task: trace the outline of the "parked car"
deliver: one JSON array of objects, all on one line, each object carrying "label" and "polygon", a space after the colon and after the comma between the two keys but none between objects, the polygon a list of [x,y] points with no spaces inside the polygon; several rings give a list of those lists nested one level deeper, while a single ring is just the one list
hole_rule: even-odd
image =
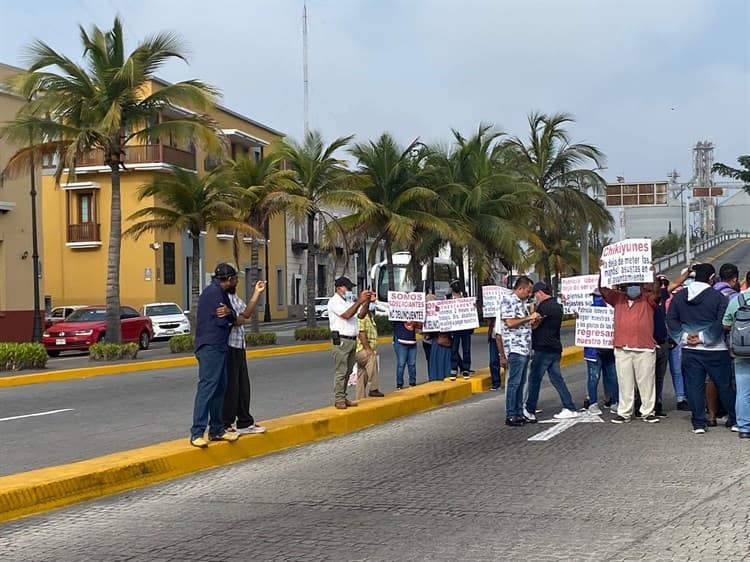
[{"label": "parked car", "polygon": [[[329,297],[317,297],[314,302],[314,307],[315,315],[316,319],[321,319],[328,318],[328,311],[327,307],[329,299]],[[307,319],[308,307],[309,306],[305,306],[304,318]]]},{"label": "parked car", "polygon": [[[104,306],[88,306],[76,310],[63,321],[46,328],[42,336],[42,342],[51,357],[59,356],[60,352],[73,350],[82,351],[87,351],[91,345],[104,339],[106,327],[105,314],[106,310]],[[142,350],[148,349],[153,336],[152,322],[150,318],[141,315],[133,308],[126,306],[121,306],[120,311],[122,338],[123,343],[137,342]]]},{"label": "parked car", "polygon": [[49,313],[45,317],[45,328],[62,321],[73,312],[78,309],[83,308],[88,305],[69,305],[67,306],[60,306],[52,308]]},{"label": "parked car", "polygon": [[191,334],[191,329],[189,319],[183,311],[176,303],[165,302],[163,303],[152,303],[144,305],[141,311],[143,315],[151,318],[153,327],[153,338],[155,339],[171,337],[175,335],[186,334]]}]

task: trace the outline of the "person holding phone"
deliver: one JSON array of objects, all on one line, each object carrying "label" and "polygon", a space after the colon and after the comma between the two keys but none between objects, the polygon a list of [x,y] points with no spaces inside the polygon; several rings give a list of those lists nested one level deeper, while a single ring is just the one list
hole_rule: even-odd
[{"label": "person holding phone", "polygon": [[535,412],[539,396],[541,382],[546,371],[552,384],[560,397],[563,407],[561,411],[552,417],[559,419],[568,419],[578,417],[578,413],[569,391],[562,376],[560,366],[562,351],[562,345],[560,337],[560,331],[563,315],[563,307],[552,297],[550,288],[543,282],[536,282],[532,288],[532,295],[536,301],[535,311],[540,317],[532,323],[532,349],[534,353],[531,362],[528,387],[528,396],[524,412],[524,416],[532,422],[536,421]]}]

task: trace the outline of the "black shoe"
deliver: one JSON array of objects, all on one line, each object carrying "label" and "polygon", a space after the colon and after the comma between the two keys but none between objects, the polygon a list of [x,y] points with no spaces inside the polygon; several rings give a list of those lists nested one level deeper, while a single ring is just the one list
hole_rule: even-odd
[{"label": "black shoe", "polygon": [[608,408],[611,407],[612,403],[612,401],[611,397],[609,397],[605,400],[604,405],[604,406]]},{"label": "black shoe", "polygon": [[505,423],[508,426],[516,427],[520,427],[525,425],[525,422],[520,418],[516,417],[512,417],[510,418],[506,418]]},{"label": "black shoe", "polygon": [[717,426],[717,422],[714,418],[714,420],[707,420],[706,425],[708,427],[715,427]]},{"label": "black shoe", "polygon": [[750,439],[750,432],[739,432],[737,436],[741,439]]},{"label": "black shoe", "polygon": [[690,409],[688,402],[686,400],[682,400],[682,401],[677,402],[676,407],[677,410],[682,411],[689,411]]},{"label": "black shoe", "polygon": [[668,417],[667,413],[663,410],[663,405],[659,403],[658,405],[657,403],[654,413],[654,415],[661,418],[664,417],[664,418]]},{"label": "black shoe", "polygon": [[628,423],[631,421],[630,418],[628,418],[618,415],[616,415],[611,418],[611,423],[619,424]]},{"label": "black shoe", "polygon": [[409,386],[411,387],[415,387],[416,385],[416,383],[410,383]]},{"label": "black shoe", "polygon": [[501,390],[501,386],[497,385],[499,386],[492,385],[490,390],[493,391],[497,391]]},{"label": "black shoe", "polygon": [[633,417],[637,418],[641,418],[642,416],[642,415],[639,409],[635,409],[633,416]]},{"label": "black shoe", "polygon": [[532,419],[525,416],[522,416],[524,423],[532,424],[533,423],[537,423],[537,419]]},{"label": "black shoe", "polygon": [[727,419],[727,420],[724,425],[725,425],[726,428],[730,429],[737,424],[735,423],[737,422],[733,422],[729,420],[731,419]]},{"label": "black shoe", "polygon": [[588,409],[590,405],[590,400],[588,397],[584,399],[583,403],[583,407],[584,409]]},{"label": "black shoe", "polygon": [[397,388],[399,390],[403,389],[403,385],[397,385],[396,389]]}]

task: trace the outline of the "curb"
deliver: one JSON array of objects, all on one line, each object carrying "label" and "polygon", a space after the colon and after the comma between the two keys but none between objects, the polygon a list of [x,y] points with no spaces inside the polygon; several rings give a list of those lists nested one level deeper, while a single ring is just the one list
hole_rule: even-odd
[{"label": "curb", "polygon": [[[474,394],[488,391],[491,383],[488,368],[483,368],[468,380],[430,382],[389,394],[385,398],[365,399],[355,408],[340,410],[331,407],[269,420],[265,424],[268,430],[265,434],[244,436],[235,443],[216,443],[203,450],[190,447],[186,438],[133,450],[116,453],[84,461],[0,477],[0,523],[91,499],[101,497],[167,480],[347,433],[465,399]],[[563,350],[562,367],[583,360],[583,348],[570,347]]]}]

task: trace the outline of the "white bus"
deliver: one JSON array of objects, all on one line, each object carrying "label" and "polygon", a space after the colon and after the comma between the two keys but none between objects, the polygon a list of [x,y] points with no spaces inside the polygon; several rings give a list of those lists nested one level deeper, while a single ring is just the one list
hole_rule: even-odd
[{"label": "white bus", "polygon": [[[393,256],[393,264],[395,285],[394,290],[399,291],[412,291],[416,290],[428,292],[432,292],[432,286],[428,286],[430,264],[422,265],[422,282],[418,288],[411,274],[411,256],[409,252],[396,252]],[[437,257],[433,259],[434,275],[434,292],[439,299],[444,298],[446,294],[450,292],[450,281],[458,276],[457,266],[451,259]],[[388,283],[387,261],[385,260],[371,267],[371,286],[377,296],[377,315],[388,315],[387,297],[389,288]]]}]

